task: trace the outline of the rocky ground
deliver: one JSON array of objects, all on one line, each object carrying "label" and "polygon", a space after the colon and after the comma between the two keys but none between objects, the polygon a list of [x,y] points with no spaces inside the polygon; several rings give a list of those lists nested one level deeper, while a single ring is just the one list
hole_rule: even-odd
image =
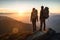
[{"label": "rocky ground", "polygon": [[56,33],[54,30],[50,29],[48,29],[50,30],[46,32],[46,33],[38,31],[32,34],[27,34],[29,33],[25,34],[27,33],[21,34],[8,34],[0,35],[0,40],[60,40],[60,33]]}]

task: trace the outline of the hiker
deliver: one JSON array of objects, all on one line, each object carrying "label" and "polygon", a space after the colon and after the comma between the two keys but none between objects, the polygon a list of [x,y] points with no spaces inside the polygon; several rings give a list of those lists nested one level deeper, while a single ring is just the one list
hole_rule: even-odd
[{"label": "hiker", "polygon": [[[43,28],[44,32],[46,29],[45,30],[46,24],[45,22],[47,18],[48,20],[49,14],[49,8],[47,7],[46,6],[44,10],[44,6],[41,6],[40,17],[40,29],[38,30],[42,31],[42,28]],[[43,27],[42,26],[43,26],[45,27]]]},{"label": "hiker", "polygon": [[36,21],[38,21],[38,13],[37,9],[33,8],[31,14],[31,19],[30,19],[32,23],[33,27],[33,32],[37,31],[36,30]]}]

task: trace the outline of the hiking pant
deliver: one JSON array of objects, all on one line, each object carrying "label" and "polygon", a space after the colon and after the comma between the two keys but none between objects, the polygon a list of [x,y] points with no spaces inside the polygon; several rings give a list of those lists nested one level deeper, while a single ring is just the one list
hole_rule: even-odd
[{"label": "hiking pant", "polygon": [[[42,27],[45,31],[46,24],[45,23],[45,19],[40,19],[40,30],[42,30]],[[44,27],[43,28],[43,26],[44,26]]]},{"label": "hiking pant", "polygon": [[36,20],[32,20],[33,30],[34,33],[36,30]]}]

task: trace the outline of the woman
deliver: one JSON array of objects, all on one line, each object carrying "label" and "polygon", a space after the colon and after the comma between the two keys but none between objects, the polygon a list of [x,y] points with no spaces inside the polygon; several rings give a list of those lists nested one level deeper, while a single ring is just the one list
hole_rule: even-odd
[{"label": "woman", "polygon": [[38,21],[38,14],[37,16],[38,13],[36,9],[34,8],[33,7],[31,14],[31,20],[33,27],[33,32],[37,31],[36,30],[36,21]]}]

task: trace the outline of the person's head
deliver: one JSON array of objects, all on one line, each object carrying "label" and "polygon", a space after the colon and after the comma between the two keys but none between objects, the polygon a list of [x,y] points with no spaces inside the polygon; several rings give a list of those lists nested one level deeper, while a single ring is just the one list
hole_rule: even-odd
[{"label": "person's head", "polygon": [[34,11],[35,9],[36,8],[31,9]]},{"label": "person's head", "polygon": [[44,6],[41,6],[41,9],[44,9]]}]

